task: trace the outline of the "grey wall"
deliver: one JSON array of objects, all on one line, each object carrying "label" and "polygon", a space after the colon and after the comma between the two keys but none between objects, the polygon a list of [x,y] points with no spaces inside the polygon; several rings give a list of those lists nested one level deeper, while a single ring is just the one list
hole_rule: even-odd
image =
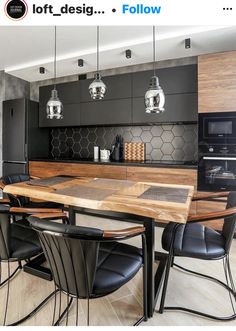
[{"label": "grey wall", "polygon": [[1,163],[0,170],[0,177],[2,174],[2,125],[3,127],[2,120],[2,104],[4,100],[8,100],[12,99],[23,98],[23,97],[28,98],[30,97],[30,83],[14,76],[8,74],[3,71],[0,71],[0,159]]}]

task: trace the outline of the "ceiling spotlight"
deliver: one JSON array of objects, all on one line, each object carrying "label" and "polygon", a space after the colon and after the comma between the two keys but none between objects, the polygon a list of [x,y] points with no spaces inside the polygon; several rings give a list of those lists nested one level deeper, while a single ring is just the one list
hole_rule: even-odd
[{"label": "ceiling spotlight", "polygon": [[191,47],[191,40],[192,39],[188,38],[186,39],[185,40],[185,49],[190,49]]},{"label": "ceiling spotlight", "polygon": [[83,59],[79,59],[78,61],[78,65],[79,67],[83,67],[84,65],[84,60]]},{"label": "ceiling spotlight", "polygon": [[44,67],[40,67],[39,70],[40,75],[41,74],[45,74],[45,70],[46,71]]},{"label": "ceiling spotlight", "polygon": [[129,49],[125,51],[126,58],[129,59],[131,58],[131,50]]}]

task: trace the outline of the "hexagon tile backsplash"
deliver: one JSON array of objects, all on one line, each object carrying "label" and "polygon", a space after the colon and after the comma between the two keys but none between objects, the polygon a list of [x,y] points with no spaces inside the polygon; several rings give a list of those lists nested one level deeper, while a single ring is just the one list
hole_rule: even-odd
[{"label": "hexagon tile backsplash", "polygon": [[197,124],[189,124],[185,125],[181,124],[176,124],[174,125],[135,126],[123,127],[87,127],[53,128],[51,131],[51,151],[52,157],[59,158],[93,158],[93,147],[96,145],[103,149],[111,149],[111,146],[114,144],[116,135],[122,135],[124,142],[142,142],[146,143],[146,160],[158,160],[191,161],[197,161]]}]

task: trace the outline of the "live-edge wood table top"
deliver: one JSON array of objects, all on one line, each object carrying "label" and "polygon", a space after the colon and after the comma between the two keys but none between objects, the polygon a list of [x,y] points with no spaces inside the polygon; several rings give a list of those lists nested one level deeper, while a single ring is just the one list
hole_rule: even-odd
[{"label": "live-edge wood table top", "polygon": [[54,177],[8,185],[4,189],[5,193],[24,196],[31,198],[55,202],[66,205],[91,209],[117,212],[121,212],[148,217],[160,222],[166,222],[173,221],[185,223],[188,215],[194,190],[193,186],[130,181],[124,180],[78,177],[57,176],[59,177]]}]

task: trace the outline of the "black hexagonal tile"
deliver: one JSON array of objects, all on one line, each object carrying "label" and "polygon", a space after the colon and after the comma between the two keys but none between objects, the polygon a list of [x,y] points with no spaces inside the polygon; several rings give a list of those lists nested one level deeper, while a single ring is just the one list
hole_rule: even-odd
[{"label": "black hexagonal tile", "polygon": [[101,148],[104,148],[105,146],[105,142],[103,136],[98,136],[95,143],[97,143],[95,144]]},{"label": "black hexagonal tile", "polygon": [[75,131],[73,134],[72,138],[74,142],[79,142],[81,138],[81,135],[79,131]]},{"label": "black hexagonal tile", "polygon": [[141,135],[141,137],[142,141],[146,143],[151,141],[152,139],[152,133],[151,135],[150,131],[143,131]]},{"label": "black hexagonal tile", "polygon": [[66,128],[66,132],[65,133],[67,137],[72,137],[73,135],[73,129],[71,128]]},{"label": "black hexagonal tile", "polygon": [[89,158],[89,152],[87,148],[83,148],[80,150],[80,154],[81,158]]},{"label": "black hexagonal tile", "polygon": [[174,137],[174,138],[171,143],[173,143],[171,144],[175,147],[173,148],[183,148],[184,144],[185,143],[183,138],[181,137]]},{"label": "black hexagonal tile", "polygon": [[66,143],[67,142],[61,141],[60,142],[59,149],[61,153],[65,153],[68,149],[68,147]]},{"label": "black hexagonal tile", "polygon": [[163,132],[163,129],[161,125],[157,126],[156,124],[156,126],[152,126],[151,129],[151,134],[154,136],[161,136]]},{"label": "black hexagonal tile", "polygon": [[59,148],[53,148],[51,153],[53,157],[57,158],[58,157],[60,156],[60,152]]},{"label": "black hexagonal tile", "polygon": [[52,142],[53,147],[59,147],[60,141],[58,138],[54,138],[53,137]]},{"label": "black hexagonal tile", "polygon": [[66,143],[68,147],[72,147],[74,143],[73,139],[70,137],[68,139],[67,137]]},{"label": "black hexagonal tile", "polygon": [[162,125],[163,130],[166,131],[171,131],[173,129],[173,125]]},{"label": "black hexagonal tile", "polygon": [[174,136],[172,132],[173,131],[164,131],[161,136],[162,139],[164,143],[169,143],[173,140]]},{"label": "black hexagonal tile", "polygon": [[59,131],[60,133],[59,129],[54,128],[53,130],[52,128],[51,134],[53,138],[58,138],[59,136]]},{"label": "black hexagonal tile", "polygon": [[142,133],[142,129],[140,127],[136,126],[131,128],[131,133],[133,137],[140,137],[141,133]]},{"label": "black hexagonal tile", "polygon": [[87,148],[87,147],[89,143],[88,139],[85,137],[84,137],[80,140],[80,144],[82,148]]},{"label": "black hexagonal tile", "polygon": [[72,147],[73,152],[75,153],[79,153],[81,149],[80,143],[77,142],[75,143],[74,144]]},{"label": "black hexagonal tile", "polygon": [[81,128],[81,129],[80,133],[82,138],[87,138],[89,134],[89,129],[87,128],[83,128],[85,127]]},{"label": "black hexagonal tile", "polygon": [[94,143],[96,141],[96,137],[97,137],[95,133],[96,132],[89,132],[88,139],[89,142]]},{"label": "black hexagonal tile", "polygon": [[123,135],[124,142],[131,142],[131,141],[133,137],[130,131],[125,131]]},{"label": "black hexagonal tile", "polygon": [[161,160],[163,156],[163,154],[161,150],[159,149],[153,149],[151,153],[151,159],[155,161]]},{"label": "black hexagonal tile", "polygon": [[151,141],[151,146],[155,149],[160,149],[163,143],[162,139],[159,137],[153,137]]},{"label": "black hexagonal tile", "polygon": [[142,141],[140,137],[133,137],[131,141],[133,143],[142,143]]},{"label": "black hexagonal tile", "polygon": [[174,148],[171,143],[163,143],[162,148],[161,146],[161,150],[163,154],[164,155],[171,155],[174,150]]},{"label": "black hexagonal tile", "polygon": [[162,160],[163,161],[172,161],[173,159],[171,155],[165,155],[167,154],[163,155]]},{"label": "black hexagonal tile", "polygon": [[183,125],[174,125],[172,129],[173,134],[175,137],[180,136],[180,137],[184,135],[183,134],[185,130]]},{"label": "black hexagonal tile", "polygon": [[196,138],[195,132],[191,130],[187,130],[189,131],[185,131],[183,135],[183,140],[184,138],[185,142],[193,142]]},{"label": "black hexagonal tile", "polygon": [[183,150],[181,149],[176,148],[173,152],[172,154],[172,158],[177,161],[181,161],[184,160],[185,154]]}]

